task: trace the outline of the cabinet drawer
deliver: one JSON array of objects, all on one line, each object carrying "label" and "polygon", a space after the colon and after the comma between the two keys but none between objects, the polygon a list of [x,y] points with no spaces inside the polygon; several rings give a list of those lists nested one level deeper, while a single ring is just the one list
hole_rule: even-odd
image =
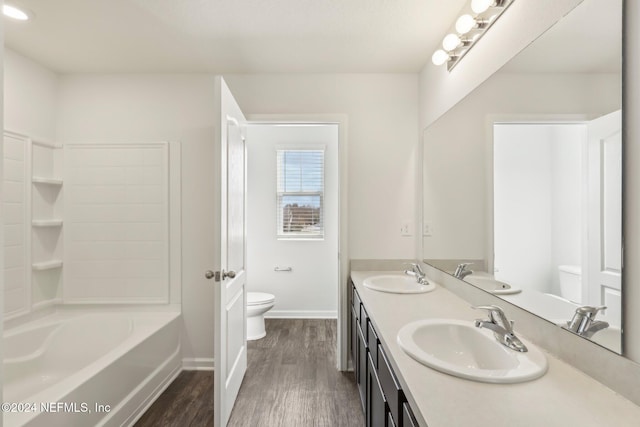
[{"label": "cabinet drawer", "polygon": [[369,320],[368,327],[368,343],[369,349],[373,363],[375,368],[378,369],[378,337],[372,324],[371,320]]},{"label": "cabinet drawer", "polygon": [[354,287],[353,294],[353,305],[356,315],[356,319],[359,323],[361,320],[360,314],[361,310],[360,308],[361,306],[361,301],[357,292]]},{"label": "cabinet drawer", "polygon": [[[366,340],[368,337],[368,322],[369,324],[368,315],[362,303],[360,306],[360,326],[361,324],[363,334]],[[367,343],[367,348],[368,346],[368,341]]]},{"label": "cabinet drawer", "polygon": [[387,357],[381,345],[378,345],[378,376],[392,415],[394,420],[400,420],[401,410],[402,410],[401,405],[404,399],[402,393],[401,388],[392,370]]},{"label": "cabinet drawer", "polygon": [[419,427],[419,426],[407,402],[404,402],[402,406],[402,426],[405,427]]},{"label": "cabinet drawer", "polygon": [[366,427],[386,427],[387,421],[387,404],[375,369],[372,365],[372,361],[370,357],[368,358],[369,368],[368,372],[367,393],[366,420]]},{"label": "cabinet drawer", "polygon": [[353,366],[356,368],[357,350],[357,336],[358,332],[357,331],[358,326],[357,325],[357,320],[356,316],[355,311],[352,306],[351,310],[350,325],[351,344],[350,347]]},{"label": "cabinet drawer", "polygon": [[356,365],[357,372],[356,379],[359,389],[362,406],[366,410],[367,385],[368,365],[368,353],[366,347],[366,342],[358,324],[356,328],[357,338],[357,367]]},{"label": "cabinet drawer", "polygon": [[388,413],[387,422],[387,427],[396,427],[396,423],[395,423],[393,418],[392,417],[391,412]]}]

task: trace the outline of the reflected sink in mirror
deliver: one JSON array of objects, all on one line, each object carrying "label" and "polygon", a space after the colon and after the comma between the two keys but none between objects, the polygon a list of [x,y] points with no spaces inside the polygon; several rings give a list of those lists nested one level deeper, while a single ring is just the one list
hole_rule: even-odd
[{"label": "reflected sink in mirror", "polygon": [[410,323],[401,328],[397,337],[398,344],[411,357],[422,364],[438,371],[469,380],[491,383],[517,383],[533,380],[545,374],[547,370],[547,361],[545,355],[535,346],[528,341],[522,340],[530,351],[518,352],[510,349],[498,342],[495,338],[492,331],[475,327],[472,321],[464,321],[453,319],[428,319]]},{"label": "reflected sink in mirror", "polygon": [[474,285],[484,290],[493,294],[500,295],[506,295],[520,293],[521,289],[510,284],[500,281],[488,276],[470,275],[464,278],[465,281]]},{"label": "reflected sink in mirror", "polygon": [[388,274],[370,277],[364,280],[363,283],[364,287],[377,291],[390,293],[405,294],[425,293],[435,290],[435,284],[431,283],[423,285],[417,282],[415,277]]}]

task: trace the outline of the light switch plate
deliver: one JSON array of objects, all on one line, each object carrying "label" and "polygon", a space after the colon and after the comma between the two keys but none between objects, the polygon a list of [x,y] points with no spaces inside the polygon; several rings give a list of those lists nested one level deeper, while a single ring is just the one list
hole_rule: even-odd
[{"label": "light switch plate", "polygon": [[423,225],[423,236],[432,236],[433,232],[433,225],[431,221],[425,221]]}]

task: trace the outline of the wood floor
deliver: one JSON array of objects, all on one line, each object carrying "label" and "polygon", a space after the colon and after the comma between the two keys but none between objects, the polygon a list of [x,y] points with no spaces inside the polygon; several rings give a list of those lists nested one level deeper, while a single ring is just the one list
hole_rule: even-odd
[{"label": "wood floor", "polygon": [[[329,426],[360,427],[365,425],[353,374],[336,370],[335,348],[336,344],[336,320],[286,319],[266,319],[267,337],[248,343],[248,368],[229,422],[228,426],[293,427],[315,426],[320,427]],[[177,426],[212,426],[213,408],[213,376],[211,372],[185,371],[170,386],[136,424],[136,427]]]}]

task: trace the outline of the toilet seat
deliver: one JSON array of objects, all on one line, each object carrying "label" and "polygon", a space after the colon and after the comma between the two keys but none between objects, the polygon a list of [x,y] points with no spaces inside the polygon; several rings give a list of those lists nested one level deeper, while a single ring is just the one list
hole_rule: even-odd
[{"label": "toilet seat", "polygon": [[249,306],[267,304],[271,303],[275,301],[275,296],[271,294],[260,292],[247,292],[247,305]]}]

